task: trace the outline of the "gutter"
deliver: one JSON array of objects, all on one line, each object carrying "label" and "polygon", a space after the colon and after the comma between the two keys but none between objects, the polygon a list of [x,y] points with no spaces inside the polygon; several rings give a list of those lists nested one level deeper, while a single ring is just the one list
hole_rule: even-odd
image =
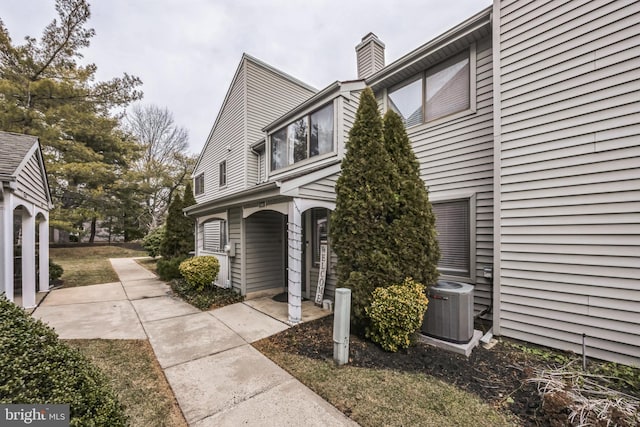
[{"label": "gutter", "polygon": [[183,213],[188,216],[192,216],[200,211],[205,210],[213,206],[238,199],[265,191],[266,190],[272,190],[279,187],[279,182],[270,182],[263,184],[261,184],[251,189],[205,202],[187,207],[183,209]]}]

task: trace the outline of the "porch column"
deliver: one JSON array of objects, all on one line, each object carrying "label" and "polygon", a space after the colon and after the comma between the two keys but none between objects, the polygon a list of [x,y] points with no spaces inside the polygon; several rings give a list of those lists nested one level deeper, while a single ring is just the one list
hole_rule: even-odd
[{"label": "porch column", "polygon": [[295,199],[289,202],[288,211],[288,222],[287,226],[288,232],[288,319],[291,324],[296,324],[301,321],[302,289],[301,284],[302,274],[302,214]]},{"label": "porch column", "polygon": [[22,216],[22,300],[24,308],[30,308],[35,307],[36,300],[35,295],[36,279],[35,270],[36,272],[35,257],[35,215],[30,215],[25,211]]},{"label": "porch column", "polygon": [[14,272],[13,265],[13,215],[8,195],[5,195],[4,206],[0,206],[0,266],[4,267],[0,269],[0,292],[4,291],[8,299],[13,301],[14,292],[13,291],[13,276]]},{"label": "porch column", "polygon": [[39,291],[44,292],[49,291],[49,241],[48,222],[48,218],[45,217],[38,223],[39,231]]}]

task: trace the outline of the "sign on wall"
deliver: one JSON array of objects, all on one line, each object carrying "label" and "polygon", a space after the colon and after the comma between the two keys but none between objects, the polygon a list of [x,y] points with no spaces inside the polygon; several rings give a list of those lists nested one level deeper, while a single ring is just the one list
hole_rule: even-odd
[{"label": "sign on wall", "polygon": [[320,247],[320,266],[319,270],[317,290],[315,300],[315,304],[320,305],[322,304],[324,293],[326,279],[328,250],[326,242],[321,242]]}]

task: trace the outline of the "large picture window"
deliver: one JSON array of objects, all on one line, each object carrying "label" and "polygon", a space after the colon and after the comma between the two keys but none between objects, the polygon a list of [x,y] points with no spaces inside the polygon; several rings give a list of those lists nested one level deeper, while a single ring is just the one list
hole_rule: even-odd
[{"label": "large picture window", "polygon": [[470,277],[471,272],[470,251],[471,234],[470,225],[470,203],[469,199],[461,199],[452,201],[440,202],[435,202],[432,204],[436,219],[436,225],[441,256],[438,268],[441,274],[465,277]]},{"label": "large picture window", "polygon": [[469,52],[465,53],[429,69],[425,72],[391,89],[388,93],[388,99],[389,107],[401,116],[407,128],[466,110],[471,107],[470,57]]},{"label": "large picture window", "polygon": [[334,151],[334,117],[333,104],[331,103],[316,111],[293,122],[273,133],[270,138],[271,171],[278,170],[309,158]]}]

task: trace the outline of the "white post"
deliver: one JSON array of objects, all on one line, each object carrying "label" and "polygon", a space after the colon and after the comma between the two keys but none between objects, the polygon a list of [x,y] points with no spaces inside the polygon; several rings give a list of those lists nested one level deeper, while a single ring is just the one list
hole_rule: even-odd
[{"label": "white post", "polygon": [[38,225],[39,229],[39,291],[44,292],[49,291],[49,243],[48,220],[44,216]]},{"label": "white post", "polygon": [[351,294],[351,290],[347,288],[337,288],[335,292],[334,328],[333,330],[334,352],[334,361],[340,365],[348,363],[349,357],[350,316]]},{"label": "white post", "polygon": [[302,269],[302,217],[301,212],[296,205],[296,201],[294,200],[289,203],[288,210],[288,222],[287,226],[288,230],[288,321],[292,324],[298,324],[302,319],[301,307],[302,303],[301,275]]},{"label": "white post", "polygon": [[[4,292],[9,300],[13,301],[13,230],[12,225],[13,219],[13,215],[8,198],[9,194],[4,197],[5,202],[5,206],[0,206],[0,265],[4,267],[0,269],[0,292]],[[0,187],[0,192],[3,190]]]},{"label": "white post", "polygon": [[36,278],[35,272],[36,268],[35,261],[35,216],[29,216],[27,212],[23,212],[22,219],[22,300],[24,308],[30,308],[35,307],[36,300],[35,296]]}]

